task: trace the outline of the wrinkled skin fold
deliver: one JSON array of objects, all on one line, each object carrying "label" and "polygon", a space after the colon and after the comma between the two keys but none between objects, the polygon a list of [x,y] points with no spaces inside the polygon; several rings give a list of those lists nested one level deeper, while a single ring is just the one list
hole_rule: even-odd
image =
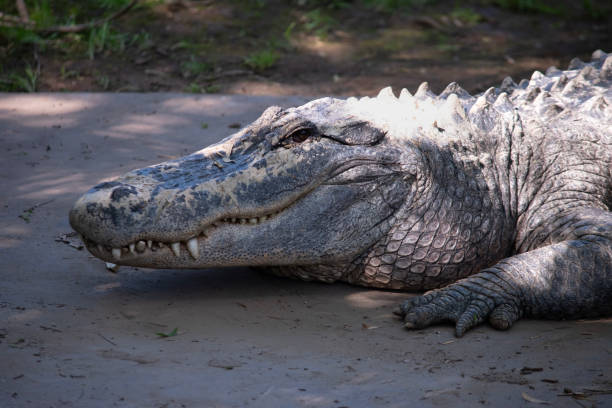
[{"label": "wrinkled skin fold", "polygon": [[578,318],[612,314],[612,57],[598,50],[589,64],[574,59],[566,71],[551,69],[517,85],[509,79],[475,98],[453,82],[439,95],[432,94],[424,82],[414,95],[403,89],[398,99],[388,87],[375,98],[319,99],[292,109],[268,108],[257,121],[218,143],[182,158],[132,171],[113,181],[99,184],[82,196],[70,210],[70,222],[94,256],[115,264],[161,268],[199,268],[254,265],[275,274],[308,280],[341,281],[373,287],[429,292],[404,302],[396,312],[407,328],[421,328],[444,321],[455,322],[457,336],[487,320],[497,329],[509,329],[519,317]]}]

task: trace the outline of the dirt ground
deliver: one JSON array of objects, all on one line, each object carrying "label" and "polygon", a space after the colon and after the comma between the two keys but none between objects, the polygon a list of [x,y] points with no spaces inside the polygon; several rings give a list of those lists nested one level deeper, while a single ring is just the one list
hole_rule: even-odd
[{"label": "dirt ground", "polygon": [[89,255],[71,235],[66,214],[77,197],[91,186],[133,168],[169,159],[212,143],[233,131],[228,125],[249,123],[268,105],[300,105],[304,98],[227,95],[42,93],[38,94],[0,94],[0,286],[0,405],[4,407],[468,407],[480,406],[501,407],[536,406],[544,401],[555,407],[612,407],[612,319],[577,321],[520,321],[508,333],[481,326],[457,340],[450,325],[408,332],[391,315],[392,307],[410,294],[365,289],[341,284],[328,285],[277,278],[246,269],[186,271],[121,268],[116,275],[106,270],[103,263]]},{"label": "dirt ground", "polygon": [[[258,0],[204,1],[170,0],[141,0],[138,6],[121,18],[111,22],[109,31],[103,37],[100,30],[67,35],[45,36],[40,45],[21,44],[0,33],[0,81],[5,90],[28,88],[44,91],[183,92],[262,95],[372,95],[389,85],[414,91],[421,82],[428,81],[434,91],[439,92],[454,80],[471,92],[480,92],[510,76],[517,81],[549,66],[566,67],[572,57],[587,59],[599,47],[609,52],[612,45],[612,5],[606,0],[560,1],[471,0],[462,2],[437,0],[389,1]],[[367,3],[414,3],[413,7],[386,9],[367,7]],[[64,17],[60,8],[56,18]],[[28,66],[31,74],[23,73]],[[90,15],[91,21],[100,16]]]}]

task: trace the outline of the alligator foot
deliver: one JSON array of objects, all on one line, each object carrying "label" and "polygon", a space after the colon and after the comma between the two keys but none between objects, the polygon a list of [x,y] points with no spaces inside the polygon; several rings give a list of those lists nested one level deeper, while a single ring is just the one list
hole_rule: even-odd
[{"label": "alligator foot", "polygon": [[496,329],[507,330],[520,318],[522,314],[517,304],[511,297],[500,295],[497,289],[487,288],[485,283],[493,283],[481,276],[475,275],[441,289],[437,289],[404,301],[394,313],[402,318],[407,329],[421,329],[437,323],[450,321],[455,323],[455,335],[460,338],[469,329],[483,322],[488,318],[491,325]]}]

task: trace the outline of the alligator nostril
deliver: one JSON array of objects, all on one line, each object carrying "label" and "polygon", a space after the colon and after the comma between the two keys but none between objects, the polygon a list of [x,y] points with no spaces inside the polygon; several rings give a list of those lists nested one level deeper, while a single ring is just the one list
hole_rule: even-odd
[{"label": "alligator nostril", "polygon": [[111,194],[111,200],[114,201],[119,201],[119,200],[132,194],[136,194],[137,192],[135,187],[131,186],[124,185],[114,189]]}]

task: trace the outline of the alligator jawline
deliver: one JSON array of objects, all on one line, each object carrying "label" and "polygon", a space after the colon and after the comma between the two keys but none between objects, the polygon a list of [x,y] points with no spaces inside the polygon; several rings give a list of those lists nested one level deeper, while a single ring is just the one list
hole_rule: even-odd
[{"label": "alligator jawline", "polygon": [[82,240],[89,250],[97,253],[93,254],[103,258],[108,258],[112,257],[115,261],[120,261],[123,256],[129,254],[136,256],[144,256],[151,252],[155,252],[164,248],[169,248],[175,256],[179,257],[182,249],[186,249],[193,259],[197,259],[199,254],[199,248],[198,241],[206,239],[210,235],[211,231],[224,225],[236,225],[255,226],[277,217],[281,212],[285,211],[288,207],[286,207],[278,211],[263,215],[243,218],[244,217],[225,217],[208,224],[197,234],[186,240],[180,240],[172,242],[147,239],[139,239],[125,246],[119,247],[112,247],[108,245],[103,245],[81,235]]}]

